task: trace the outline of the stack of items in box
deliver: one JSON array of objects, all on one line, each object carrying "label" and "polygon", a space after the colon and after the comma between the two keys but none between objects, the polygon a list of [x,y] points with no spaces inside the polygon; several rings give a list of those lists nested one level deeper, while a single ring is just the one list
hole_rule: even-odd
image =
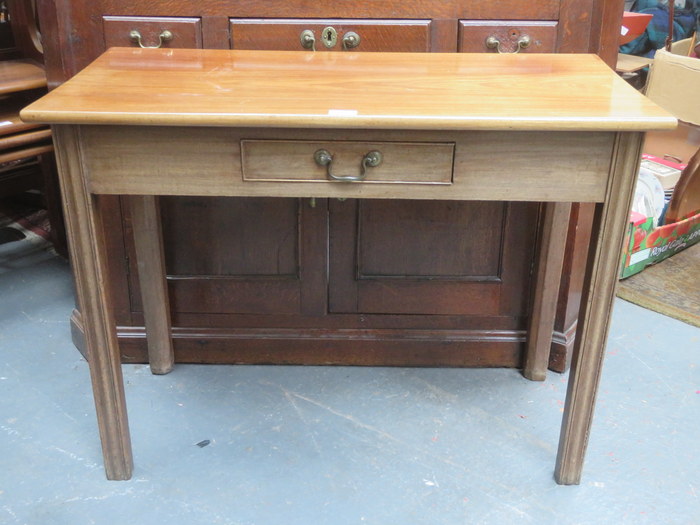
[{"label": "stack of items in box", "polygon": [[[700,60],[695,56],[696,36],[674,43],[669,49],[658,49],[651,69],[646,94],[655,102],[675,115],[681,122],[677,133],[668,133],[666,137],[656,134],[648,134],[641,167],[628,230],[628,235],[622,267],[621,278],[628,277],[700,241],[700,106],[697,102],[698,88],[700,84]],[[679,162],[668,160],[675,157]]]},{"label": "stack of items in box", "polygon": [[661,261],[686,248],[700,241],[700,148],[687,165],[683,165],[649,155],[643,155],[629,226],[621,277],[625,278],[640,272],[646,267]]}]

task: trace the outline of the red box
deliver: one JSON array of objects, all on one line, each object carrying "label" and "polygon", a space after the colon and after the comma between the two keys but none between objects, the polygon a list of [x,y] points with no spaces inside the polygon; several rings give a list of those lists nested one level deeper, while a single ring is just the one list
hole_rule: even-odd
[{"label": "red box", "polygon": [[623,16],[619,46],[630,42],[643,34],[653,15],[649,14],[636,13],[632,12],[624,12]]}]

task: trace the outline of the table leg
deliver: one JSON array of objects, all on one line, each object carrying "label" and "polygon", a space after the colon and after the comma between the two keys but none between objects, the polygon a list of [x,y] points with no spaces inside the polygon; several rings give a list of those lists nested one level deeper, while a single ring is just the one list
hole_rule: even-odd
[{"label": "table leg", "polygon": [[107,278],[107,256],[102,231],[102,221],[95,203],[96,196],[90,194],[80,154],[78,126],[55,126],[53,134],[60,174],[71,259],[79,304],[81,309],[85,333],[85,341],[88,351],[90,372],[106,472],[108,479],[123,480],[131,478],[133,464],[119,349]]},{"label": "table leg", "polygon": [[641,152],[643,133],[618,133],[614,147],[609,179],[604,203],[597,204],[594,220],[594,233],[590,249],[578,326],[562,424],[555,474],[556,483],[570,485],[579,483],[592,420],[596,394],[600,377],[609,325],[610,314],[619,276],[623,241],[629,218],[629,213]]},{"label": "table leg", "polygon": [[556,314],[559,291],[571,209],[571,203],[544,203],[544,211],[534,285],[534,293],[528,330],[528,337],[522,374],[530,380],[545,381]]},{"label": "table leg", "polygon": [[153,374],[167,374],[173,369],[174,361],[168,293],[163,251],[163,244],[158,201],[156,196],[135,196],[129,196],[139,280],[144,316],[150,367]]}]

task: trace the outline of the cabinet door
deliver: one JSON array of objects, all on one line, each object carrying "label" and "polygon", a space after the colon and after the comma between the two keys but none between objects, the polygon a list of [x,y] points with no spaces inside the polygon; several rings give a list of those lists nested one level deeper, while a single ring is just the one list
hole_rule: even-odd
[{"label": "cabinet door", "polygon": [[[219,314],[320,315],[326,312],[324,288],[326,280],[325,257],[327,238],[325,211],[319,206],[311,207],[305,199],[248,198],[161,197],[160,203],[171,308],[176,324],[179,316]],[[131,300],[134,312],[141,311],[140,293],[133,293]],[[138,281],[132,277],[131,289],[138,290]],[[131,239],[127,209],[127,239]],[[130,240],[128,249],[133,250]]]},{"label": "cabinet door", "polygon": [[430,20],[386,20],[330,19],[308,20],[300,19],[230,19],[231,44],[234,49],[290,50],[340,51],[344,50],[367,51],[426,52],[430,47]]},{"label": "cabinet door", "polygon": [[530,203],[407,201],[394,200],[364,200],[360,201],[331,201],[330,286],[329,310],[334,313],[457,315],[481,317],[522,317],[528,313],[528,281],[535,242],[535,227],[538,205]]}]

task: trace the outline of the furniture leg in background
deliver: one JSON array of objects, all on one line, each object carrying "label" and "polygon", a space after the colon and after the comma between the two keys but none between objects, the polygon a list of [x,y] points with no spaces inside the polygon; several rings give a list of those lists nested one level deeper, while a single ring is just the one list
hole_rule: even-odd
[{"label": "furniture leg in background", "polygon": [[138,275],[142,298],[150,368],[153,374],[168,374],[174,366],[174,356],[167,284],[163,250],[163,241],[157,196],[147,196],[129,196],[129,202],[132,214],[133,232],[137,259]]},{"label": "furniture leg in background", "polygon": [[552,337],[557,309],[557,303],[568,230],[571,203],[545,203],[539,246],[539,251],[533,288],[533,299],[529,322],[528,337],[522,374],[530,380],[545,381],[552,342]]}]

